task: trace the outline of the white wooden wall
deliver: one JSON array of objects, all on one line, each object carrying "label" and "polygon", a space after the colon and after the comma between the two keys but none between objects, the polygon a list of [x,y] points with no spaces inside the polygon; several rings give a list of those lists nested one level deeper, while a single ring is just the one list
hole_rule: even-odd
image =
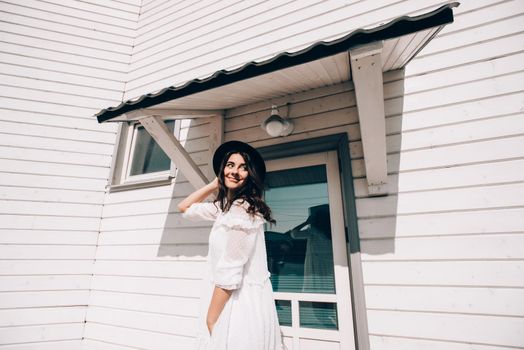
[{"label": "white wooden wall", "polygon": [[[435,0],[347,1],[182,1],[145,0],[109,2],[98,0],[69,2],[25,0],[22,5],[12,1],[1,2],[0,61],[2,90],[0,104],[0,195],[1,270],[0,349],[23,349],[42,349],[72,349],[83,334],[85,349],[189,349],[198,307],[198,287],[210,227],[182,220],[175,205],[193,189],[181,175],[173,186],[104,194],[114,140],[114,125],[98,125],[91,115],[99,109],[118,104],[124,84],[126,99],[286,51],[292,51],[361,27],[374,26],[404,14],[430,11],[444,1]],[[240,139],[259,146],[346,131],[353,161],[371,344],[373,350],[508,349],[524,347],[524,273],[522,244],[524,229],[524,139],[522,75],[524,6],[521,0],[464,0],[455,13],[457,18],[408,65],[404,77],[397,71],[385,75],[390,196],[368,199],[353,90],[350,83],[290,96],[296,133],[285,139],[269,139],[257,126],[267,114],[268,103],[240,107],[230,112],[226,121],[226,139]],[[186,146],[196,162],[209,174],[207,136],[211,125],[205,119],[184,129]]]},{"label": "white wooden wall", "polygon": [[521,32],[524,27],[524,4],[520,1],[492,1],[474,2],[465,1],[456,11],[455,24],[449,26],[420,53],[404,72],[391,72],[384,75],[385,104],[387,119],[387,141],[389,193],[388,197],[368,198],[354,95],[351,85],[327,88],[274,101],[280,104],[292,100],[290,111],[296,125],[293,136],[275,140],[262,133],[258,125],[269,113],[267,102],[231,110],[226,121],[226,140],[239,139],[261,146],[346,131],[349,135],[359,224],[371,346],[373,350],[479,349],[486,350],[524,348],[524,141],[523,40]]},{"label": "white wooden wall", "polygon": [[[209,76],[219,70],[236,68],[248,62],[264,60],[284,51],[297,51],[320,40],[327,40],[345,35],[350,31],[365,27],[373,27],[403,15],[430,11],[446,1],[438,0],[392,0],[370,1],[340,0],[249,0],[245,1],[231,0],[168,1],[160,0],[143,0],[136,40],[126,86],[125,99],[133,98],[174,85],[181,85],[190,80]],[[487,1],[480,1],[479,7]]]},{"label": "white wooden wall", "polygon": [[[199,302],[200,279],[203,273],[204,263],[207,252],[207,242],[210,226],[203,223],[190,222],[181,218],[176,207],[177,202],[195,190],[181,173],[173,185],[128,191],[108,193],[105,199],[95,264],[91,295],[88,309],[84,345],[89,349],[190,349],[195,332],[195,325]],[[208,161],[211,155],[208,149],[208,136],[211,129],[209,121],[204,119],[183,124],[181,142],[204,173],[209,175]]]},{"label": "white wooden wall", "polygon": [[115,125],[98,125],[92,115],[102,108],[117,104],[121,99],[134,36],[139,7],[138,1],[91,1],[25,0],[0,2],[0,333],[0,349],[50,349],[54,350],[79,348],[83,332],[105,188],[115,136]]},{"label": "white wooden wall", "polygon": [[[358,123],[351,83],[290,96],[292,116],[296,122],[295,134],[284,139],[270,139],[257,125],[267,116],[269,103],[240,107],[227,113],[226,138],[243,140],[259,146],[346,131],[351,141],[349,147],[353,161],[371,346],[373,350],[465,349],[496,350],[524,347],[523,239],[524,225],[524,137],[522,77],[523,47],[522,29],[524,9],[521,1],[464,1],[456,11],[456,19],[404,71],[385,74],[388,162],[390,195],[382,198],[367,198]],[[180,220],[175,203],[192,190],[185,181],[176,186],[109,195],[104,209],[91,312],[85,336],[122,345],[121,349],[146,347],[186,349],[193,335],[198,303],[198,283],[209,229]],[[353,5],[360,11],[328,11],[343,2],[307,6],[310,2],[292,2],[277,9],[262,10],[263,5],[234,13],[217,9],[206,2],[198,2],[193,8],[179,9],[182,3],[157,2],[143,3],[144,17],[149,10],[149,25],[139,26],[139,36],[133,57],[126,96],[132,97],[282,51],[297,48],[352,28],[377,24],[402,14],[434,8],[439,1],[380,2],[360,2]],[[206,134],[199,125],[187,145],[198,164],[204,167],[210,156],[200,136]],[[300,22],[305,35],[292,32],[294,22]],[[258,14],[243,23],[237,18],[251,13]],[[295,13],[287,16],[283,9],[294,6]],[[227,23],[214,20],[227,14]],[[282,16],[270,22],[266,19],[277,14]]]}]

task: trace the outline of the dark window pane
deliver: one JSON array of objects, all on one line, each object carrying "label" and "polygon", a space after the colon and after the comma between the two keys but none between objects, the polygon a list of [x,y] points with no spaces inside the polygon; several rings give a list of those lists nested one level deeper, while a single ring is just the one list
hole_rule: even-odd
[{"label": "dark window pane", "polygon": [[[132,162],[130,174],[131,176],[144,174],[168,170],[170,169],[171,160],[158,145],[145,129],[143,126],[138,126],[135,135],[136,139],[135,146],[132,158]],[[173,133],[174,129],[175,120],[170,120],[165,122],[169,130]]]},{"label": "dark window pane", "polygon": [[299,301],[299,312],[300,326],[306,328],[329,329],[338,329],[337,309],[336,304],[332,303],[311,302]]},{"label": "dark window pane", "polygon": [[277,223],[270,231],[265,231],[266,244],[268,255],[268,264],[271,274],[271,281],[275,292],[327,293],[334,294],[335,290],[333,257],[326,170],[325,165],[319,165],[294,169],[270,172],[266,176],[266,190],[264,195],[266,203],[270,206]]},{"label": "dark window pane", "polygon": [[276,307],[279,320],[279,324],[283,326],[292,326],[291,305],[291,301],[285,300],[275,300]]}]

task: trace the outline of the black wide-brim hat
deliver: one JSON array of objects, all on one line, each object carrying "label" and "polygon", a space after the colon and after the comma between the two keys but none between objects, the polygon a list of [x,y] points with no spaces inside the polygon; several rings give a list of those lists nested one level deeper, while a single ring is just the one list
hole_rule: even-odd
[{"label": "black wide-brim hat", "polygon": [[261,180],[264,181],[266,170],[265,163],[262,157],[258,151],[254,148],[246,143],[239,141],[234,140],[223,143],[219,146],[214,153],[213,158],[213,167],[214,171],[217,176],[220,170],[220,165],[223,159],[228,152],[233,151],[239,151],[247,153],[250,157],[254,167],[259,175]]}]

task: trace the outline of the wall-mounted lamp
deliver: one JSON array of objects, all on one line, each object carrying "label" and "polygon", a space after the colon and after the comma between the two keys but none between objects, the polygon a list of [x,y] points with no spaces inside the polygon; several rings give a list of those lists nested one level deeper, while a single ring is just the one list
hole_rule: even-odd
[{"label": "wall-mounted lamp", "polygon": [[290,135],[293,130],[294,126],[293,122],[290,119],[281,117],[278,112],[277,105],[272,105],[271,115],[260,125],[269,135],[273,137],[282,136],[286,136]]}]

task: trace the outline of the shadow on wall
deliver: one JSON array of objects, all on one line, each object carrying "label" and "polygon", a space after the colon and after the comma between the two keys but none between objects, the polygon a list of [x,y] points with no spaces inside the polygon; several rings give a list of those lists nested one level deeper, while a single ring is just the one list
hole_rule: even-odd
[{"label": "shadow on wall", "polygon": [[[351,253],[359,253],[373,255],[382,255],[395,252],[395,237],[398,225],[397,220],[400,154],[401,138],[404,98],[404,69],[384,73],[384,98],[386,121],[386,142],[388,181],[387,196],[372,197],[368,194],[361,140],[350,140],[350,154],[354,177],[356,211],[358,222],[359,245],[352,242],[350,249]],[[171,199],[163,228],[162,238],[158,250],[158,256],[168,256],[204,260],[207,255],[208,247],[207,243],[212,222],[194,222],[183,219],[176,206],[180,200],[195,190],[182,173],[178,173],[172,188]],[[208,165],[212,155],[208,148],[208,138],[201,135],[207,133],[207,123],[200,119],[194,119],[188,123],[185,149],[190,153],[192,158],[209,179],[213,179],[215,175]],[[348,222],[349,230],[357,230],[356,223]]]},{"label": "shadow on wall", "polygon": [[[387,195],[378,197],[368,197],[367,178],[355,179],[356,186],[355,190],[360,241],[360,252],[364,255],[382,255],[395,252],[395,237],[398,226],[398,200],[400,157],[400,152],[402,141],[402,129],[404,98],[404,69],[384,73],[383,77],[384,81],[384,99],[386,122],[386,143],[388,182],[387,187]],[[362,170],[365,168],[362,159]]]},{"label": "shadow on wall", "polygon": [[[162,239],[159,243],[158,256],[180,257],[181,259],[200,260],[204,260],[207,255],[208,247],[208,238],[213,222],[207,221],[194,222],[182,218],[182,214],[177,210],[177,204],[184,198],[191,193],[196,190],[183,173],[177,170],[176,177],[174,183],[171,187],[170,200],[167,213],[163,227]],[[202,137],[203,134],[207,135],[209,127],[209,123],[207,118],[187,120],[187,125],[182,125],[181,133],[187,141],[181,143],[194,161],[207,178],[212,180],[215,176],[210,166],[208,166],[212,155],[209,149],[208,137]],[[192,271],[194,277],[197,271]]]}]

